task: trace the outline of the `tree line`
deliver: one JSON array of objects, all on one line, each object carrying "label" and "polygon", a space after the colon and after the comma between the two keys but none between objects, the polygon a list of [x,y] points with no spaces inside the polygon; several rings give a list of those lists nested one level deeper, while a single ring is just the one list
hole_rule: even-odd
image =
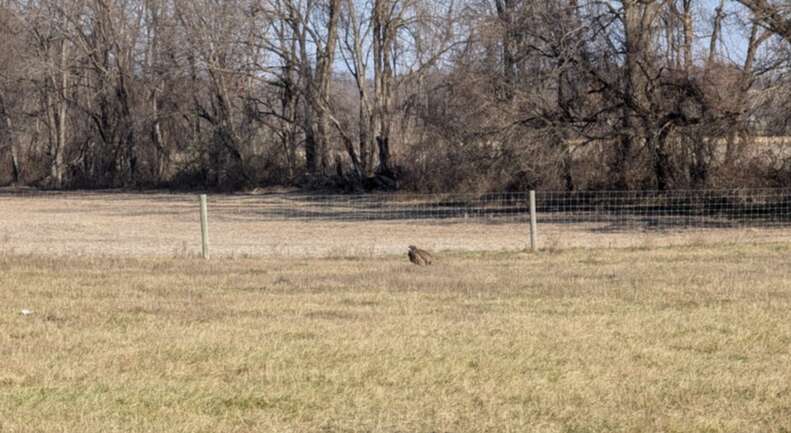
[{"label": "tree line", "polygon": [[277,185],[353,190],[477,191],[542,189],[669,189],[791,185],[791,74],[791,1],[781,0],[0,0],[0,183],[55,188],[147,188],[154,187],[235,189]]}]

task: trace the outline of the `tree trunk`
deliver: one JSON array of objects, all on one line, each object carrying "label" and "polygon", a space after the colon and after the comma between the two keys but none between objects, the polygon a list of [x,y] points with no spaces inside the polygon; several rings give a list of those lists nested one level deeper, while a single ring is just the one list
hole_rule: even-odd
[{"label": "tree trunk", "polygon": [[495,7],[503,28],[502,43],[502,61],[504,85],[503,94],[504,99],[509,100],[513,99],[517,77],[517,63],[516,59],[518,47],[518,32],[514,21],[516,12],[514,0],[495,0]]},{"label": "tree trunk", "polygon": [[[358,92],[358,131],[359,165],[356,169],[358,175],[369,177],[373,175],[373,162],[375,154],[372,129],[374,120],[371,108],[368,84],[368,77],[365,59],[366,53],[363,48],[362,37],[359,27],[360,22],[356,9],[355,0],[347,0],[348,25],[347,34],[347,46],[350,50],[352,72]],[[350,153],[350,157],[354,161],[357,157],[356,151],[354,155]],[[352,39],[350,47],[348,41],[349,31]],[[350,151],[354,152],[353,146]]]},{"label": "tree trunk", "polygon": [[719,6],[716,9],[713,25],[713,29],[709,44],[709,49],[706,72],[709,72],[709,66],[712,65],[716,58],[717,50],[717,45],[719,41],[724,13],[724,0],[720,0]]},{"label": "tree trunk", "polygon": [[701,142],[694,145],[695,153],[694,157],[695,159],[691,176],[692,184],[694,188],[704,188],[707,186],[709,178],[710,167],[707,150],[708,146],[708,143]]},{"label": "tree trunk", "polygon": [[683,54],[685,71],[690,72],[692,68],[694,59],[693,56],[694,34],[693,21],[692,0],[683,0],[683,9],[682,13],[683,29]]},{"label": "tree trunk", "polygon": [[360,105],[358,122],[359,138],[360,168],[359,167],[360,174],[366,177],[370,177],[373,173],[373,160],[374,156],[373,147],[371,139],[371,111],[367,101],[367,96],[364,96],[361,91],[360,98]]},{"label": "tree trunk", "polygon": [[[0,111],[4,118],[4,128],[7,132],[4,134],[0,134],[0,139],[5,135],[5,140],[10,151],[12,182],[15,184],[19,184],[21,180],[21,171],[16,141],[13,134],[11,118],[6,114]],[[0,147],[2,147],[2,140],[0,140]]]},{"label": "tree trunk", "polygon": [[297,42],[293,36],[295,32],[289,30],[287,26],[281,23],[279,29],[279,40],[284,59],[282,82],[280,93],[281,114],[284,121],[282,122],[281,143],[287,163],[288,182],[292,181],[295,175],[297,154],[297,147],[298,95],[297,58]]},{"label": "tree trunk", "polygon": [[20,184],[21,180],[21,171],[20,166],[16,144],[13,141],[9,144],[10,148],[11,157],[12,179],[13,183],[16,185]]},{"label": "tree trunk", "polygon": [[[318,144],[315,131],[315,124],[313,118],[314,109],[307,103],[304,104],[303,127],[305,134],[305,145],[306,171],[313,175],[318,174]],[[310,93],[308,93],[307,98],[311,97]]]},{"label": "tree trunk", "polygon": [[329,160],[330,144],[329,135],[330,129],[328,115],[330,96],[330,87],[338,37],[338,27],[341,9],[341,0],[330,0],[329,4],[326,43],[318,57],[316,73],[319,85],[317,101],[319,105],[317,124],[318,130],[317,150],[321,172],[324,173],[330,165]]},{"label": "tree trunk", "polygon": [[659,191],[664,191],[668,189],[672,172],[670,156],[666,147],[667,138],[672,128],[668,125],[657,128],[660,130],[652,137],[652,144],[654,164],[654,173],[656,181],[656,186]]},{"label": "tree trunk", "polygon": [[63,39],[61,47],[61,84],[59,93],[60,99],[59,103],[58,130],[58,151],[56,157],[56,184],[58,188],[63,188],[64,164],[64,156],[66,144],[67,126],[67,117],[66,95],[69,85],[69,72],[67,66],[68,51],[66,41]]},{"label": "tree trunk", "polygon": [[[66,41],[62,39],[60,45],[58,67],[58,75],[51,76],[52,91],[47,93],[46,101],[47,101],[48,112],[50,112],[50,128],[54,128],[54,134],[50,133],[50,147],[49,151],[50,161],[50,176],[52,187],[59,189],[63,187],[64,169],[64,157],[65,145],[67,138],[67,134],[66,130],[67,126],[66,117],[67,113],[66,100],[66,94],[69,83],[69,75],[67,67],[67,63],[68,51]],[[57,94],[57,104],[52,99],[52,93]]]},{"label": "tree trunk", "polygon": [[157,181],[161,181],[166,174],[169,159],[169,147],[165,144],[161,127],[159,103],[158,98],[158,92],[156,88],[151,93],[151,102],[153,119],[150,133],[153,146],[156,153],[156,166],[154,170],[157,176]]},{"label": "tree trunk", "polygon": [[376,0],[374,4],[373,29],[373,50],[375,93],[375,123],[376,135],[375,139],[378,147],[379,157],[379,164],[376,173],[390,177],[394,176],[390,162],[390,136],[392,125],[392,116],[391,112],[393,77],[392,58],[396,33],[392,23],[388,22],[389,0]]},{"label": "tree trunk", "polygon": [[21,179],[21,172],[17,147],[16,138],[13,132],[13,126],[12,121],[8,113],[3,96],[0,94],[0,118],[2,120],[0,132],[4,129],[6,133],[0,133],[0,150],[3,148],[3,141],[5,141],[10,152],[12,180],[13,184],[19,184]]},{"label": "tree trunk", "polygon": [[621,114],[621,128],[619,141],[616,150],[615,160],[612,167],[612,176],[616,189],[628,189],[632,186],[628,174],[631,167],[632,156],[637,145],[645,140],[645,131],[641,127],[644,114],[643,111],[646,106],[645,84],[646,80],[640,62],[644,59],[646,44],[649,39],[650,23],[647,22],[647,17],[651,12],[651,6],[656,6],[652,3],[643,4],[641,0],[623,0],[625,49],[626,63],[624,70],[623,106]]},{"label": "tree trunk", "polygon": [[294,87],[293,71],[291,65],[285,66],[286,74],[281,96],[281,110],[283,118],[287,121],[283,123],[283,130],[281,133],[281,142],[287,163],[287,169],[289,181],[293,179],[296,168],[296,158],[297,136],[295,129],[295,125],[297,121],[297,104],[296,93]]},{"label": "tree trunk", "polygon": [[573,174],[573,164],[574,158],[570,146],[566,146],[563,157],[561,162],[564,182],[565,190],[570,192],[575,190],[575,186]]},{"label": "tree trunk", "polygon": [[[306,168],[309,173],[316,175],[323,175],[330,166],[329,157],[330,144],[329,133],[330,88],[338,36],[338,27],[341,4],[341,0],[330,0],[328,4],[328,21],[326,27],[326,39],[324,44],[316,47],[316,57],[314,63],[308,54],[310,43],[307,39],[308,31],[302,17],[297,16],[295,8],[291,7],[288,19],[297,38],[300,52],[300,67],[305,96],[303,126],[306,135],[305,140]],[[310,67],[315,63],[315,71]]]},{"label": "tree trunk", "polygon": [[118,119],[121,129],[121,139],[125,150],[127,174],[127,183],[132,185],[136,183],[138,179],[138,159],[134,125],[131,116],[132,116],[129,98],[130,94],[127,86],[124,69],[120,61],[118,64],[118,74],[115,91],[120,112],[120,119]]}]

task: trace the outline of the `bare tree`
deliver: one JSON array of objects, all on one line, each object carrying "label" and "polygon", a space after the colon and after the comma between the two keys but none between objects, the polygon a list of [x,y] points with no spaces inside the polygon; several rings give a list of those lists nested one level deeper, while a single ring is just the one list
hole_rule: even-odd
[{"label": "bare tree", "polygon": [[[57,187],[117,187],[171,185],[237,188],[265,183],[328,187],[483,191],[507,188],[682,188],[729,184],[749,175],[753,184],[778,184],[783,165],[755,158],[751,148],[760,134],[788,135],[789,2],[778,0],[705,1],[701,0],[237,0],[97,0],[40,1],[0,0],[0,176],[4,181]],[[742,35],[744,50],[733,50],[725,34]]]},{"label": "bare tree", "polygon": [[20,92],[14,92],[13,88],[19,88],[15,83],[21,82],[21,76],[17,73],[23,66],[18,60],[22,53],[24,45],[21,36],[23,29],[22,25],[7,7],[0,7],[0,28],[4,29],[0,33],[0,64],[4,65],[0,71],[0,156],[7,153],[10,159],[11,181],[15,184],[19,184],[22,179],[18,140],[16,136],[12,114],[13,107],[11,103],[12,98],[11,94]]},{"label": "bare tree", "polygon": [[772,2],[769,0],[736,0],[749,9],[753,14],[756,20],[773,32],[783,38],[791,44],[791,4],[784,0]]},{"label": "bare tree", "polygon": [[32,67],[39,73],[31,77],[40,93],[41,110],[45,115],[43,120],[47,130],[47,154],[49,162],[49,185],[56,188],[63,187],[65,166],[64,160],[69,132],[68,113],[68,104],[71,81],[71,60],[70,56],[71,46],[70,37],[72,30],[70,23],[70,15],[80,6],[73,2],[57,2],[43,1],[36,4],[19,4],[18,11],[25,19],[35,57],[36,65]]}]

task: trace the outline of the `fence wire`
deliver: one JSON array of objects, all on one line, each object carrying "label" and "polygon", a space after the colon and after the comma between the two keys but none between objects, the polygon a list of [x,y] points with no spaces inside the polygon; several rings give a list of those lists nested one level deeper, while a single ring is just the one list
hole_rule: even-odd
[{"label": "fence wire", "polygon": [[[540,191],[536,193],[538,223],[563,224],[608,224],[612,230],[629,230],[650,228],[674,229],[731,228],[744,226],[767,227],[791,225],[791,189],[751,189],[743,190],[633,191],[560,192]],[[252,212],[254,217],[264,220],[332,221],[345,222],[368,221],[396,221],[421,220],[518,223],[530,221],[529,192],[504,193],[470,194],[311,195],[301,194],[285,194],[260,197],[253,209],[240,207],[238,203],[222,203],[213,205],[213,210],[244,213]]]},{"label": "fence wire", "polygon": [[[524,192],[473,194],[397,194],[327,195],[288,193],[209,195],[208,217],[211,257],[265,256],[288,257],[369,256],[404,254],[410,244],[435,251],[480,251],[527,250],[530,245],[530,193]],[[703,243],[761,242],[791,242],[791,189],[744,189],[740,190],[575,192],[543,191],[536,192],[537,245],[539,249],[649,247]],[[84,194],[77,193],[29,196],[0,196],[0,253],[11,251],[22,254],[60,254],[144,256],[192,255],[202,252],[199,202],[194,194]]]},{"label": "fence wire", "polygon": [[[497,193],[480,195],[470,194],[446,194],[440,195],[418,194],[323,195],[285,194],[281,195],[263,196],[256,205],[256,217],[267,220],[333,221],[340,222],[371,221],[440,220],[498,220],[504,222],[515,222],[530,216],[526,193]],[[240,209],[236,203],[214,205],[215,209],[231,211],[236,208],[242,214],[250,209]]]},{"label": "fence wire", "polygon": [[[209,212],[225,220],[275,224],[276,229],[264,241],[283,254],[292,255],[331,253],[345,255],[371,255],[397,253],[411,242],[441,250],[526,250],[530,244],[530,192],[478,194],[371,194],[363,195],[269,194],[251,196],[241,202],[237,199],[214,201]],[[705,242],[754,242],[791,240],[791,189],[746,189],[740,190],[635,191],[614,191],[578,192],[540,191],[536,193],[536,211],[539,248],[664,246]]]},{"label": "fence wire", "polygon": [[655,191],[583,192],[551,192],[539,193],[538,213],[542,222],[560,224],[606,224],[613,230],[656,229],[690,229],[756,227],[781,227],[791,223],[791,190],[764,189],[760,190],[674,191],[665,192]]}]

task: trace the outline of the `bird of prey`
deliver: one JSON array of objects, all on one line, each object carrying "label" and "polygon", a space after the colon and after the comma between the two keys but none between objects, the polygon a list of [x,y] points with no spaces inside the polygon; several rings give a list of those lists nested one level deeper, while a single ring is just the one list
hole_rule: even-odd
[{"label": "bird of prey", "polygon": [[433,256],[427,251],[420,249],[413,245],[410,245],[408,255],[410,261],[415,264],[419,266],[426,266],[431,265],[433,260]]}]

